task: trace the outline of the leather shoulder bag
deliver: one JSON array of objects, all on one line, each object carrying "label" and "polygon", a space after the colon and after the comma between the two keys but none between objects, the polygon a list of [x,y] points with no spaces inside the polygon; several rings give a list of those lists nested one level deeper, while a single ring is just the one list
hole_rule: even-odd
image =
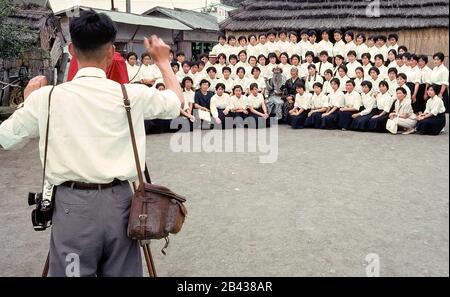
[{"label": "leather shoulder bag", "polygon": [[[151,184],[149,180],[145,183],[139,159],[136,141],[131,115],[131,107],[126,88],[123,84],[122,89],[131,137],[138,177],[139,184],[136,190],[132,201],[128,226],[127,234],[130,239],[143,241],[148,240],[165,238],[167,242],[169,234],[175,234],[180,231],[187,215],[187,211],[184,205],[186,199],[165,187]],[[149,178],[148,170],[145,177]]]}]

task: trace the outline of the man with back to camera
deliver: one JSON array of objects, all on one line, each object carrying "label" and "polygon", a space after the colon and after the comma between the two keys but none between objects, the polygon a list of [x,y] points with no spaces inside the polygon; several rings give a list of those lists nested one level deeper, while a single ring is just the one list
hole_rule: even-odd
[{"label": "man with back to camera", "polygon": [[[106,78],[105,71],[111,63],[115,52],[114,45],[117,29],[109,16],[91,11],[81,11],[81,15],[70,22],[71,42],[69,46],[70,53],[77,58],[79,69],[73,81],[55,87],[51,96],[46,179],[52,184],[57,186],[52,223],[53,223],[50,246],[50,276],[66,276],[66,257],[70,255],[79,257],[79,276],[124,276],[131,277],[143,275],[139,243],[127,238],[126,233],[131,201],[133,195],[129,182],[137,180],[137,174],[123,97],[120,84]],[[140,84],[126,85],[129,98],[141,165],[144,169],[146,145],[144,120],[153,118],[170,119],[177,117],[183,100],[181,89],[169,64],[169,48],[159,37],[153,36],[149,40],[145,39],[145,45],[161,72],[168,90],[161,92]],[[40,156],[43,163],[50,88],[44,76],[31,79],[24,93],[26,99],[24,105],[0,126],[0,145],[6,149],[22,148],[28,139],[40,136]]]}]

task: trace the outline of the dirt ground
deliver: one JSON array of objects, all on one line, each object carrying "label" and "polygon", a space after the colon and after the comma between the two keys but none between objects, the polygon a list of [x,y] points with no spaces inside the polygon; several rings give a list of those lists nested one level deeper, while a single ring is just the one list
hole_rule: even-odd
[{"label": "dirt ground", "polygon": [[[189,215],[181,233],[172,237],[167,257],[159,253],[164,242],[153,242],[152,247],[159,276],[366,276],[367,256],[374,253],[379,258],[380,276],[449,276],[449,138],[447,133],[438,137],[389,135],[334,131],[305,130],[295,131],[280,125],[279,130],[278,160],[271,164],[260,164],[259,153],[173,153],[169,146],[172,135],[149,136],[147,157],[154,181],[187,196]],[[47,254],[50,232],[34,233],[30,220],[30,210],[26,199],[28,192],[39,190],[41,172],[36,141],[32,141],[24,150],[11,152],[0,150],[0,237],[0,276],[39,276]]]}]

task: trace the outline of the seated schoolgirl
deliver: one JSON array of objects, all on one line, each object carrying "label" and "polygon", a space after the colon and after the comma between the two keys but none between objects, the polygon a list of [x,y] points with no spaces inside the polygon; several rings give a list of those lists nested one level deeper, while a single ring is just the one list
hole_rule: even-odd
[{"label": "seated schoolgirl", "polygon": [[313,85],[314,92],[313,96],[311,100],[311,110],[309,111],[307,119],[305,121],[305,127],[308,128],[308,127],[321,128],[322,120],[322,115],[328,111],[329,107],[329,98],[322,92],[323,86],[320,82]]},{"label": "seated schoolgirl", "polygon": [[340,90],[344,92],[346,91],[346,82],[351,79],[347,76],[347,67],[344,65],[342,65],[338,67],[338,73],[336,77],[340,80]]},{"label": "seated schoolgirl", "polygon": [[200,89],[196,91],[194,98],[194,109],[210,112],[210,109],[211,99],[214,95],[214,93],[210,91],[209,90],[210,86],[210,82],[208,80],[204,79],[200,81]]},{"label": "seated schoolgirl", "polygon": [[230,111],[233,118],[240,118],[244,120],[248,115],[249,114],[248,105],[248,98],[242,93],[244,92],[242,86],[238,85],[236,85],[233,89],[233,95],[230,100],[230,104],[228,108]]},{"label": "seated schoolgirl", "polygon": [[362,89],[362,110],[358,113],[352,115],[353,120],[351,125],[351,129],[357,131],[368,132],[368,124],[370,119],[376,114],[378,114],[378,111],[376,103],[376,94],[372,92],[372,83],[368,81],[364,81],[361,85]]},{"label": "seated schoolgirl", "polygon": [[328,95],[329,99],[329,103],[330,108],[326,113],[322,114],[322,118],[321,129],[338,129],[338,121],[337,123],[340,108],[343,108],[345,103],[345,97],[344,93],[340,89],[340,80],[334,77],[331,81],[332,92]]},{"label": "seated schoolgirl", "polygon": [[225,92],[229,94],[231,94],[233,88],[235,84],[233,79],[231,77],[231,68],[227,66],[224,66],[222,70],[222,77],[223,78],[219,79],[218,83],[221,83],[225,85]]},{"label": "seated schoolgirl", "polygon": [[389,115],[390,119],[396,121],[400,129],[406,130],[401,134],[406,135],[411,134],[415,132],[415,128],[417,123],[416,116],[414,112],[411,104],[411,100],[407,100],[407,89],[406,91],[407,86],[403,87],[400,87],[397,89],[396,96],[397,99],[395,103],[395,107],[394,112]]},{"label": "seated schoolgirl", "polygon": [[[270,121],[269,121],[269,116],[266,104],[263,95],[259,93],[258,84],[252,83],[249,88],[250,92],[247,98],[248,105],[249,117],[253,117],[255,120],[255,124],[256,124],[254,128],[264,128],[269,127]],[[254,127],[249,127],[252,128]]]},{"label": "seated schoolgirl", "polygon": [[294,108],[289,111],[288,122],[292,127],[294,129],[303,129],[304,127],[305,121],[308,116],[310,109],[311,102],[312,98],[312,93],[306,92],[304,84],[298,84],[296,87],[296,91],[297,93],[295,99]]},{"label": "seated schoolgirl", "polygon": [[226,127],[226,118],[230,116],[230,112],[229,108],[231,100],[229,94],[225,93],[225,85],[222,83],[218,83],[216,86],[216,93],[211,99],[210,108],[211,114],[213,118],[216,125],[220,125],[224,130]]},{"label": "seated schoolgirl", "polygon": [[378,89],[379,84],[383,79],[379,77],[380,73],[380,71],[377,67],[373,66],[369,71],[370,78],[366,80],[372,83],[373,88],[372,92],[378,93],[379,90]]},{"label": "seated schoolgirl", "polygon": [[249,85],[248,84],[248,80],[246,77],[246,71],[244,67],[238,67],[236,72],[237,76],[234,80],[234,86],[239,86],[242,88],[243,92],[244,95],[248,94],[248,89]]},{"label": "seated schoolgirl", "polygon": [[[258,92],[261,93],[265,98],[266,88],[266,83],[264,79],[261,75],[261,71],[259,67],[253,67],[252,71],[251,72],[252,75],[250,79],[247,80],[247,82],[249,86],[254,83],[256,83],[258,87]],[[249,90],[250,92],[252,91],[250,90]]]},{"label": "seated schoolgirl", "polygon": [[425,135],[439,135],[446,125],[445,107],[444,102],[438,95],[441,89],[438,85],[433,85],[428,87],[427,92],[429,98],[426,104],[425,112],[420,114],[417,119],[418,123],[416,129],[418,133]]},{"label": "seated schoolgirl", "polygon": [[351,80],[346,81],[346,90],[347,92],[344,97],[345,98],[344,103],[344,107],[339,110],[338,119],[338,127],[343,130],[347,130],[351,127],[352,119],[353,121],[352,115],[359,112],[361,107],[361,95],[354,90],[356,84]]},{"label": "seated schoolgirl", "polygon": [[389,91],[389,83],[385,81],[381,81],[379,84],[379,92],[377,95],[376,102],[378,110],[378,114],[374,115],[369,121],[368,127],[368,131],[373,132],[383,133],[387,133],[386,126],[387,122],[389,118],[389,115],[393,107],[394,99],[391,95]]}]

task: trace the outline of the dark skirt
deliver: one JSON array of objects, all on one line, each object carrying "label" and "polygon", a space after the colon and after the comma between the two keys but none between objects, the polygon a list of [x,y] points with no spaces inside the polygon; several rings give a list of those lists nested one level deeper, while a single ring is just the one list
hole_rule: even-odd
[{"label": "dark skirt", "polygon": [[322,124],[322,112],[316,112],[311,115],[311,116],[306,118],[304,126],[307,128],[315,128],[320,129]]},{"label": "dark skirt", "polygon": [[351,125],[351,130],[366,132],[369,130],[369,122],[371,118],[375,115],[379,113],[379,111],[378,109],[374,109],[370,114],[353,119],[353,121]]},{"label": "dark skirt", "polygon": [[153,134],[159,134],[171,132],[170,127],[171,120],[153,119],[155,120],[146,120],[144,121],[146,134],[148,135]]},{"label": "dark skirt", "polygon": [[336,111],[331,114],[323,118],[322,119],[321,128],[323,129],[327,129],[331,130],[334,129],[338,129],[338,123],[339,111]]},{"label": "dark skirt", "polygon": [[446,125],[446,118],[445,113],[441,113],[443,114],[438,114],[437,116],[433,116],[429,118],[418,122],[416,129],[420,134],[425,135],[439,135]]},{"label": "dark skirt", "polygon": [[338,114],[338,126],[340,129],[344,129],[346,130],[350,129],[351,125],[353,121],[352,115],[358,112],[344,111],[339,111]]},{"label": "dark skirt", "polygon": [[[253,118],[254,120],[254,125],[249,126],[249,128],[253,128],[257,129],[262,128],[270,128],[270,117],[266,119],[256,114],[250,112],[247,118]],[[263,111],[262,108],[256,110],[259,111],[257,112],[264,113],[264,111]]]},{"label": "dark skirt", "polygon": [[308,111],[304,111],[300,114],[297,116],[293,116],[289,115],[289,120],[293,129],[303,129],[309,112],[309,109]]},{"label": "dark skirt", "polygon": [[[220,119],[222,123],[221,124],[222,129],[234,128],[231,126],[233,125],[226,125],[227,120],[228,121],[230,121],[234,118],[233,117],[229,112],[226,116],[224,113],[224,109],[218,109],[218,113],[219,119]],[[215,125],[215,120],[213,120],[214,122]]]},{"label": "dark skirt", "polygon": [[387,114],[381,117],[375,118],[372,117],[369,121],[368,124],[368,131],[372,132],[381,133],[388,133],[387,129],[386,128],[387,122],[389,118],[389,113],[387,113]]},{"label": "dark skirt", "polygon": [[[448,85],[446,89],[446,90],[443,95],[443,99],[442,97],[445,106],[446,112],[447,113],[449,113],[449,92]],[[442,86],[440,85],[438,85],[439,89],[439,93]]]},{"label": "dark skirt", "polygon": [[426,84],[420,84],[416,99],[416,101],[412,106],[415,113],[424,112],[424,111],[426,107],[426,101],[424,97],[425,97],[426,91]]},{"label": "dark skirt", "polygon": [[283,122],[290,124],[289,123],[289,111],[293,109],[295,103],[290,103],[286,100],[283,105]]}]

